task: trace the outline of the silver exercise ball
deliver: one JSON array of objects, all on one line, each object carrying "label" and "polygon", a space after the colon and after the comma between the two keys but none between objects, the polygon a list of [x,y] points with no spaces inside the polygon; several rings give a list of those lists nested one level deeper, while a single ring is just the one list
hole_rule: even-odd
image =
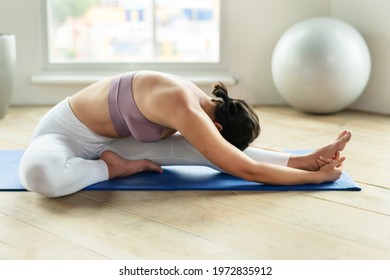
[{"label": "silver exercise ball", "polygon": [[333,113],[339,111],[353,103],[361,94],[365,88],[369,79],[371,68],[371,62],[369,50],[365,41],[358,31],[350,25],[342,21],[326,17],[320,17],[306,20],[294,25],[284,33],[277,43],[272,56],[272,76],[277,89],[283,98],[292,106],[302,111],[312,113]]}]

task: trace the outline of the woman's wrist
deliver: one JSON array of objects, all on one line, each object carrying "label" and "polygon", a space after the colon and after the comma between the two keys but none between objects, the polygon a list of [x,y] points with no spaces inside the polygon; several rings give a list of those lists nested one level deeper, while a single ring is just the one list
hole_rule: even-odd
[{"label": "woman's wrist", "polygon": [[309,174],[310,182],[307,182],[313,184],[318,184],[323,182],[323,178],[322,174],[319,169],[318,171],[311,171]]}]

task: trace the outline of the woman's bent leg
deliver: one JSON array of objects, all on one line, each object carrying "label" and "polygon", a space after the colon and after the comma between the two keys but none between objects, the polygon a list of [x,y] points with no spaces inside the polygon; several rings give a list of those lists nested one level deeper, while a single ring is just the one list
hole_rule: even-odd
[{"label": "woman's bent leg", "polygon": [[103,160],[87,160],[80,158],[72,147],[72,142],[64,136],[53,134],[47,134],[36,138],[27,149],[22,158],[20,166],[20,178],[24,187],[29,190],[43,195],[47,197],[56,197],[68,195],[78,191],[92,184],[103,181],[108,179],[108,171],[107,166]]}]

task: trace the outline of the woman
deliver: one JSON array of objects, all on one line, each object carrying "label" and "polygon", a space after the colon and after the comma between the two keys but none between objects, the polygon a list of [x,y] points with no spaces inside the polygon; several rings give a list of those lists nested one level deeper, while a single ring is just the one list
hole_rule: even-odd
[{"label": "woman", "polygon": [[24,154],[20,166],[20,179],[26,189],[50,197],[64,196],[78,191],[92,184],[117,177],[130,175],[144,171],[162,172],[160,165],[185,164],[196,164],[209,166],[250,181],[281,185],[328,182],[338,179],[342,171],[342,164],[345,158],[338,155],[351,137],[351,132],[343,131],[334,142],[308,155],[296,156],[247,147],[259,135],[260,129],[256,114],[244,101],[229,98],[225,87],[221,84],[214,87],[214,98],[210,97],[193,84],[177,76],[152,71],[139,71],[128,73],[95,83],[63,101],[53,108],[38,124],[31,143]]}]

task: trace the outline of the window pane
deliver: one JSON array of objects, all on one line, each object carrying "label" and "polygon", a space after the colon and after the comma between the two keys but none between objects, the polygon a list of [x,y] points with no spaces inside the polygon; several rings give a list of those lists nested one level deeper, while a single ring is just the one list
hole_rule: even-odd
[{"label": "window pane", "polygon": [[219,0],[47,0],[48,5],[48,27],[49,63],[110,63],[153,62],[218,63],[220,59],[220,5]]}]

